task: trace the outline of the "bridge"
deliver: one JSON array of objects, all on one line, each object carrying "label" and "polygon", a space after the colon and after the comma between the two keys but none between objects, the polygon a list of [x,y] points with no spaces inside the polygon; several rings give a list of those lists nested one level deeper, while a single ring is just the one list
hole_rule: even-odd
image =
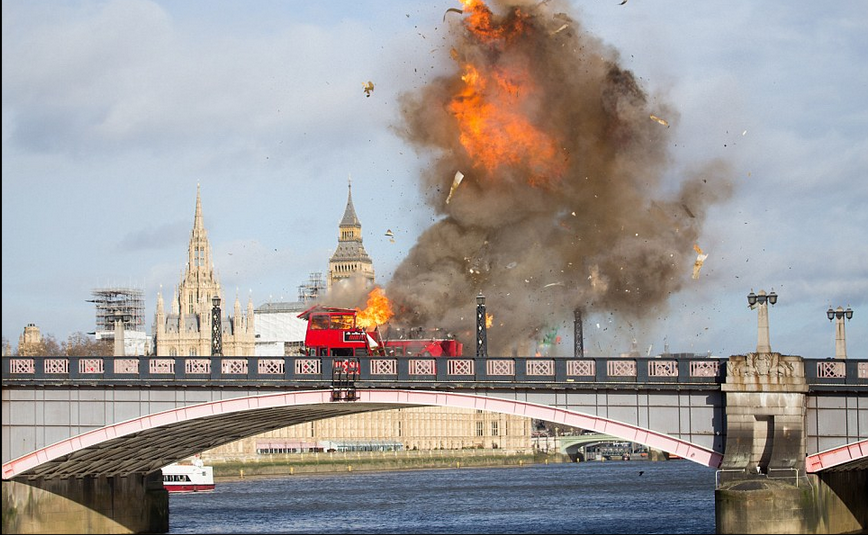
[{"label": "bridge", "polygon": [[[323,357],[241,358],[237,357],[41,358],[2,358],[3,427],[2,431],[4,532],[55,532],[65,524],[46,526],[34,515],[24,519],[21,510],[38,510],[49,494],[65,496],[70,518],[86,516],[98,531],[165,531],[168,527],[168,507],[159,475],[160,467],[212,447],[273,429],[334,416],[412,406],[461,407],[519,415],[602,433],[671,453],[718,470],[717,508],[719,532],[780,532],[780,523],[770,528],[748,503],[757,492],[774,493],[775,500],[804,501],[803,492],[812,492],[812,510],[805,511],[795,532],[828,533],[863,529],[867,525],[864,498],[868,460],[868,360],[809,360],[772,353],[755,353],[723,359],[688,357],[658,358],[492,358],[359,357],[359,369],[352,381],[336,381],[343,358]],[[114,496],[110,507],[93,495],[96,488],[111,488]],[[774,521],[793,521],[790,510]],[[12,510],[19,513],[16,522],[6,524]]]}]

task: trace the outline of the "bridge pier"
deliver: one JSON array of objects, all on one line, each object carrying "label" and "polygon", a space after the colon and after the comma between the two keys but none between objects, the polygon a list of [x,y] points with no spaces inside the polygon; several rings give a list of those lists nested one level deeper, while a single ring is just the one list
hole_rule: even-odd
[{"label": "bridge pier", "polygon": [[825,534],[857,531],[866,527],[868,508],[865,503],[866,471],[854,470],[849,473],[807,474],[805,470],[806,444],[806,410],[805,395],[808,391],[802,358],[769,352],[758,352],[745,355],[731,356],[727,365],[727,376],[721,390],[725,392],[727,438],[724,456],[718,475],[715,497],[717,532],[746,534],[777,533]]},{"label": "bridge pier", "polygon": [[19,478],[2,481],[2,532],[12,534],[54,533],[166,533],[169,528],[168,516],[169,512],[168,493],[163,487],[161,471],[157,471],[146,476],[139,474],[120,477],[92,476],[66,478],[38,479]]}]

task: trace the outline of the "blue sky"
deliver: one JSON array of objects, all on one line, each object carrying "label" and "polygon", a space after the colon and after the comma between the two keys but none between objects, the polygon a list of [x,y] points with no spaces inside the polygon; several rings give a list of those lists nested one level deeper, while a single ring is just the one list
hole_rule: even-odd
[{"label": "blue sky", "polygon": [[[293,300],[310,271],[326,271],[345,204],[347,176],[352,174],[354,202],[379,282],[385,283],[421,233],[440,217],[424,202],[419,177],[431,160],[400,137],[399,95],[416,92],[434,77],[451,71],[449,25],[458,16],[444,12],[460,2],[164,2],[140,0],[65,2],[3,0],[2,218],[2,335],[14,344],[28,322],[64,341],[71,332],[94,330],[95,314],[89,293],[98,286],[132,286],[144,289],[149,330],[160,285],[167,300],[181,276],[192,222],[197,184],[201,184],[203,212],[219,277],[227,295],[251,296],[256,306],[270,300]],[[550,3],[580,21],[586,30],[615,49],[649,95],[662,95],[677,111],[668,120],[671,177],[713,158],[728,162],[735,186],[731,199],[712,206],[698,241],[708,255],[698,280],[687,280],[656,320],[628,328],[618,314],[596,313],[585,325],[585,346],[607,354],[628,350],[634,337],[641,350],[661,351],[665,337],[672,350],[725,356],[753,351],[756,344],[756,313],[746,307],[747,292],[773,289],[781,296],[770,314],[772,348],[783,353],[819,358],[834,355],[834,331],[824,313],[829,306],[851,306],[856,313],[846,327],[849,357],[868,358],[868,180],[868,4],[857,1],[823,4],[811,2],[593,2]],[[361,85],[370,79],[376,88],[367,99]]]}]

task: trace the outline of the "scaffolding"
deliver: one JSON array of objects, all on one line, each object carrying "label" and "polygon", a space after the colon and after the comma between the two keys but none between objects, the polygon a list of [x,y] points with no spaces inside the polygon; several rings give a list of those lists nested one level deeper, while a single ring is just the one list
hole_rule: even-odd
[{"label": "scaffolding", "polygon": [[135,331],[144,332],[144,319],[145,311],[143,290],[130,288],[114,287],[116,288],[98,288],[91,291],[94,299],[86,301],[96,303],[96,331],[114,331],[116,321],[123,321],[124,331]]},{"label": "scaffolding", "polygon": [[305,303],[316,301],[320,295],[326,288],[325,283],[322,276],[322,272],[310,272],[308,283],[298,286],[298,301]]}]

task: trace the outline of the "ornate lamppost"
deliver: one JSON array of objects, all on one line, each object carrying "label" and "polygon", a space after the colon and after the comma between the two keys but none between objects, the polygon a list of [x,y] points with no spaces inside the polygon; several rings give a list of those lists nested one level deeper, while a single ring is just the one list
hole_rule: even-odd
[{"label": "ornate lamppost", "polygon": [[846,350],[844,318],[848,320],[852,319],[853,315],[853,311],[849,306],[845,311],[841,306],[837,307],[837,310],[833,310],[831,307],[827,310],[827,316],[830,321],[836,320],[836,333],[835,337],[836,355],[836,359],[847,359]]},{"label": "ornate lamppost", "polygon": [[577,307],[574,311],[574,356],[577,358],[584,358],[583,339],[582,311]]},{"label": "ornate lamppost", "polygon": [[751,290],[747,297],[750,309],[758,308],[758,334],[757,353],[771,353],[769,334],[769,324],[767,303],[774,305],[777,301],[777,294],[772,290],[768,295],[764,290],[760,290],[757,295]]},{"label": "ornate lamppost", "polygon": [[477,315],[477,338],[476,357],[487,357],[486,311],[485,302],[485,298],[480,290],[476,298],[477,306],[476,317]]},{"label": "ornate lamppost", "polygon": [[222,336],[220,298],[217,294],[212,297],[212,334],[211,345],[212,347],[211,356],[222,356]]}]

